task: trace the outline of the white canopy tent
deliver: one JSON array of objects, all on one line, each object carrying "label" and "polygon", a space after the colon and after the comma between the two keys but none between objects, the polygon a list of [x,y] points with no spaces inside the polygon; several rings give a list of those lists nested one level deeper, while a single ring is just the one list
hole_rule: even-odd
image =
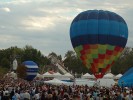
[{"label": "white canopy tent", "polygon": [[74,76],[69,73],[67,73],[63,75],[63,77],[72,78],[74,78]]},{"label": "white canopy tent", "polygon": [[35,77],[42,78],[43,78],[43,75],[42,75],[38,73],[37,72],[37,76]]},{"label": "white canopy tent", "polygon": [[91,75],[91,78],[93,79],[97,78],[93,75]]},{"label": "white canopy tent", "polygon": [[70,83],[68,82],[61,81],[58,79],[54,78],[53,80],[45,81],[43,82],[46,83],[56,85],[62,85],[62,84],[66,85],[70,85]]},{"label": "white canopy tent", "polygon": [[92,78],[93,76],[88,73],[87,73],[83,75],[82,78]]},{"label": "white canopy tent", "polygon": [[43,77],[53,77],[53,74],[51,74],[48,72],[47,72],[43,74]]},{"label": "white canopy tent", "polygon": [[115,85],[116,82],[112,79],[98,79],[97,81],[98,85],[108,87],[113,87],[111,86]]},{"label": "white canopy tent", "polygon": [[114,75],[111,73],[107,73],[106,76],[105,74],[103,78],[106,79],[114,79]]},{"label": "white canopy tent", "polygon": [[115,79],[118,79],[122,77],[122,74],[119,74],[115,76]]},{"label": "white canopy tent", "polygon": [[8,73],[8,76],[13,78],[16,79],[17,79],[17,74],[15,72],[12,72]]},{"label": "white canopy tent", "polygon": [[53,74],[53,77],[58,78],[63,77],[63,75],[58,72],[57,72]]}]

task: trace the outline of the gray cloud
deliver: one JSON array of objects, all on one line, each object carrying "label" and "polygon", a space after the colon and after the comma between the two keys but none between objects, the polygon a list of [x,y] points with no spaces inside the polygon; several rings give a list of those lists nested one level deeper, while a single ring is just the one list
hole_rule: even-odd
[{"label": "gray cloud", "polygon": [[132,36],[133,28],[132,30],[133,23],[132,19],[133,15],[131,12],[133,11],[133,6],[132,8],[133,1],[131,0],[102,0],[92,0],[94,1],[86,0],[14,0],[12,1],[4,2],[0,2],[0,7],[1,5],[0,12],[0,49],[5,48],[9,48],[7,47],[14,46],[23,47],[28,44],[40,50],[46,55],[53,51],[54,52],[63,56],[69,50],[73,50],[70,39],[69,34],[69,30],[71,22],[76,15],[82,11],[90,9],[100,9],[113,11],[117,13],[123,17],[126,21],[128,25],[129,29],[129,39],[127,44],[128,46],[132,46],[133,40],[132,41],[133,35]]}]

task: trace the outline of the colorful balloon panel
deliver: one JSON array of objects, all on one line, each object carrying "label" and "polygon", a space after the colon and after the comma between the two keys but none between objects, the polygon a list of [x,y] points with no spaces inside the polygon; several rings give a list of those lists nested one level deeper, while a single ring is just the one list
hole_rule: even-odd
[{"label": "colorful balloon panel", "polygon": [[36,76],[38,72],[38,66],[35,62],[31,61],[26,61],[22,63],[27,67],[26,73],[28,75],[26,76],[26,80],[30,81],[34,79]]},{"label": "colorful balloon panel", "polygon": [[115,13],[109,11],[97,10],[90,10],[83,12],[76,16],[71,25],[70,30],[70,36],[73,47],[75,50],[80,59],[82,60],[83,64],[93,72],[96,78],[102,78],[106,71],[110,69],[114,62],[120,55],[126,44],[128,36],[128,30],[127,25],[123,18]]}]

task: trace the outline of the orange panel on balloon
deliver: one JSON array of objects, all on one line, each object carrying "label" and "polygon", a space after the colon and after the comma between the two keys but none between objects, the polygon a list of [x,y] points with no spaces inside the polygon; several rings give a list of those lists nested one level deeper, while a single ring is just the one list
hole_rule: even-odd
[{"label": "orange panel on balloon", "polygon": [[118,53],[118,51],[114,51],[113,54],[114,55],[116,56]]},{"label": "orange panel on balloon", "polygon": [[98,68],[96,66],[96,72],[99,72]]},{"label": "orange panel on balloon", "polygon": [[86,61],[82,61],[83,64],[86,65],[87,65]]},{"label": "orange panel on balloon", "polygon": [[93,62],[92,64],[91,62],[91,68],[94,69],[92,70],[96,72],[96,67]]},{"label": "orange panel on balloon", "polygon": [[123,50],[123,48],[121,48],[120,51],[121,53]]},{"label": "orange panel on balloon", "polygon": [[103,63],[105,61],[103,59],[99,59],[99,63]]},{"label": "orange panel on balloon", "polygon": [[106,55],[105,58],[106,59],[110,60],[108,59],[110,59],[110,55]]},{"label": "orange panel on balloon", "polygon": [[93,49],[97,49],[98,47],[98,45],[90,45],[90,48]]},{"label": "orange panel on balloon", "polygon": [[80,57],[83,61],[87,59],[87,57],[86,56],[82,56]]},{"label": "orange panel on balloon", "polygon": [[91,49],[89,49],[85,51],[87,52],[85,53],[90,54],[91,53]]},{"label": "orange panel on balloon", "polygon": [[94,63],[95,68],[99,67],[98,66],[98,63]]}]

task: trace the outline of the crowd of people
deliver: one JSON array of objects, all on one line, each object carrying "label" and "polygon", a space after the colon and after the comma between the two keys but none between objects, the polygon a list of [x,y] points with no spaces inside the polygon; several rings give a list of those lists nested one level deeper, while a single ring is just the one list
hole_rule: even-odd
[{"label": "crowd of people", "polygon": [[20,79],[16,79],[9,77],[5,77],[0,79],[0,100],[133,100],[133,89],[131,88],[127,88],[127,87],[123,89],[117,86],[117,85],[110,87],[112,88],[104,87],[90,87],[86,85],[85,86],[81,85],[80,86],[78,85],[67,86],[63,84],[61,85],[43,84],[45,83],[40,82],[40,85],[39,82],[38,84],[39,80],[34,80],[31,82],[25,81],[27,80]]}]

